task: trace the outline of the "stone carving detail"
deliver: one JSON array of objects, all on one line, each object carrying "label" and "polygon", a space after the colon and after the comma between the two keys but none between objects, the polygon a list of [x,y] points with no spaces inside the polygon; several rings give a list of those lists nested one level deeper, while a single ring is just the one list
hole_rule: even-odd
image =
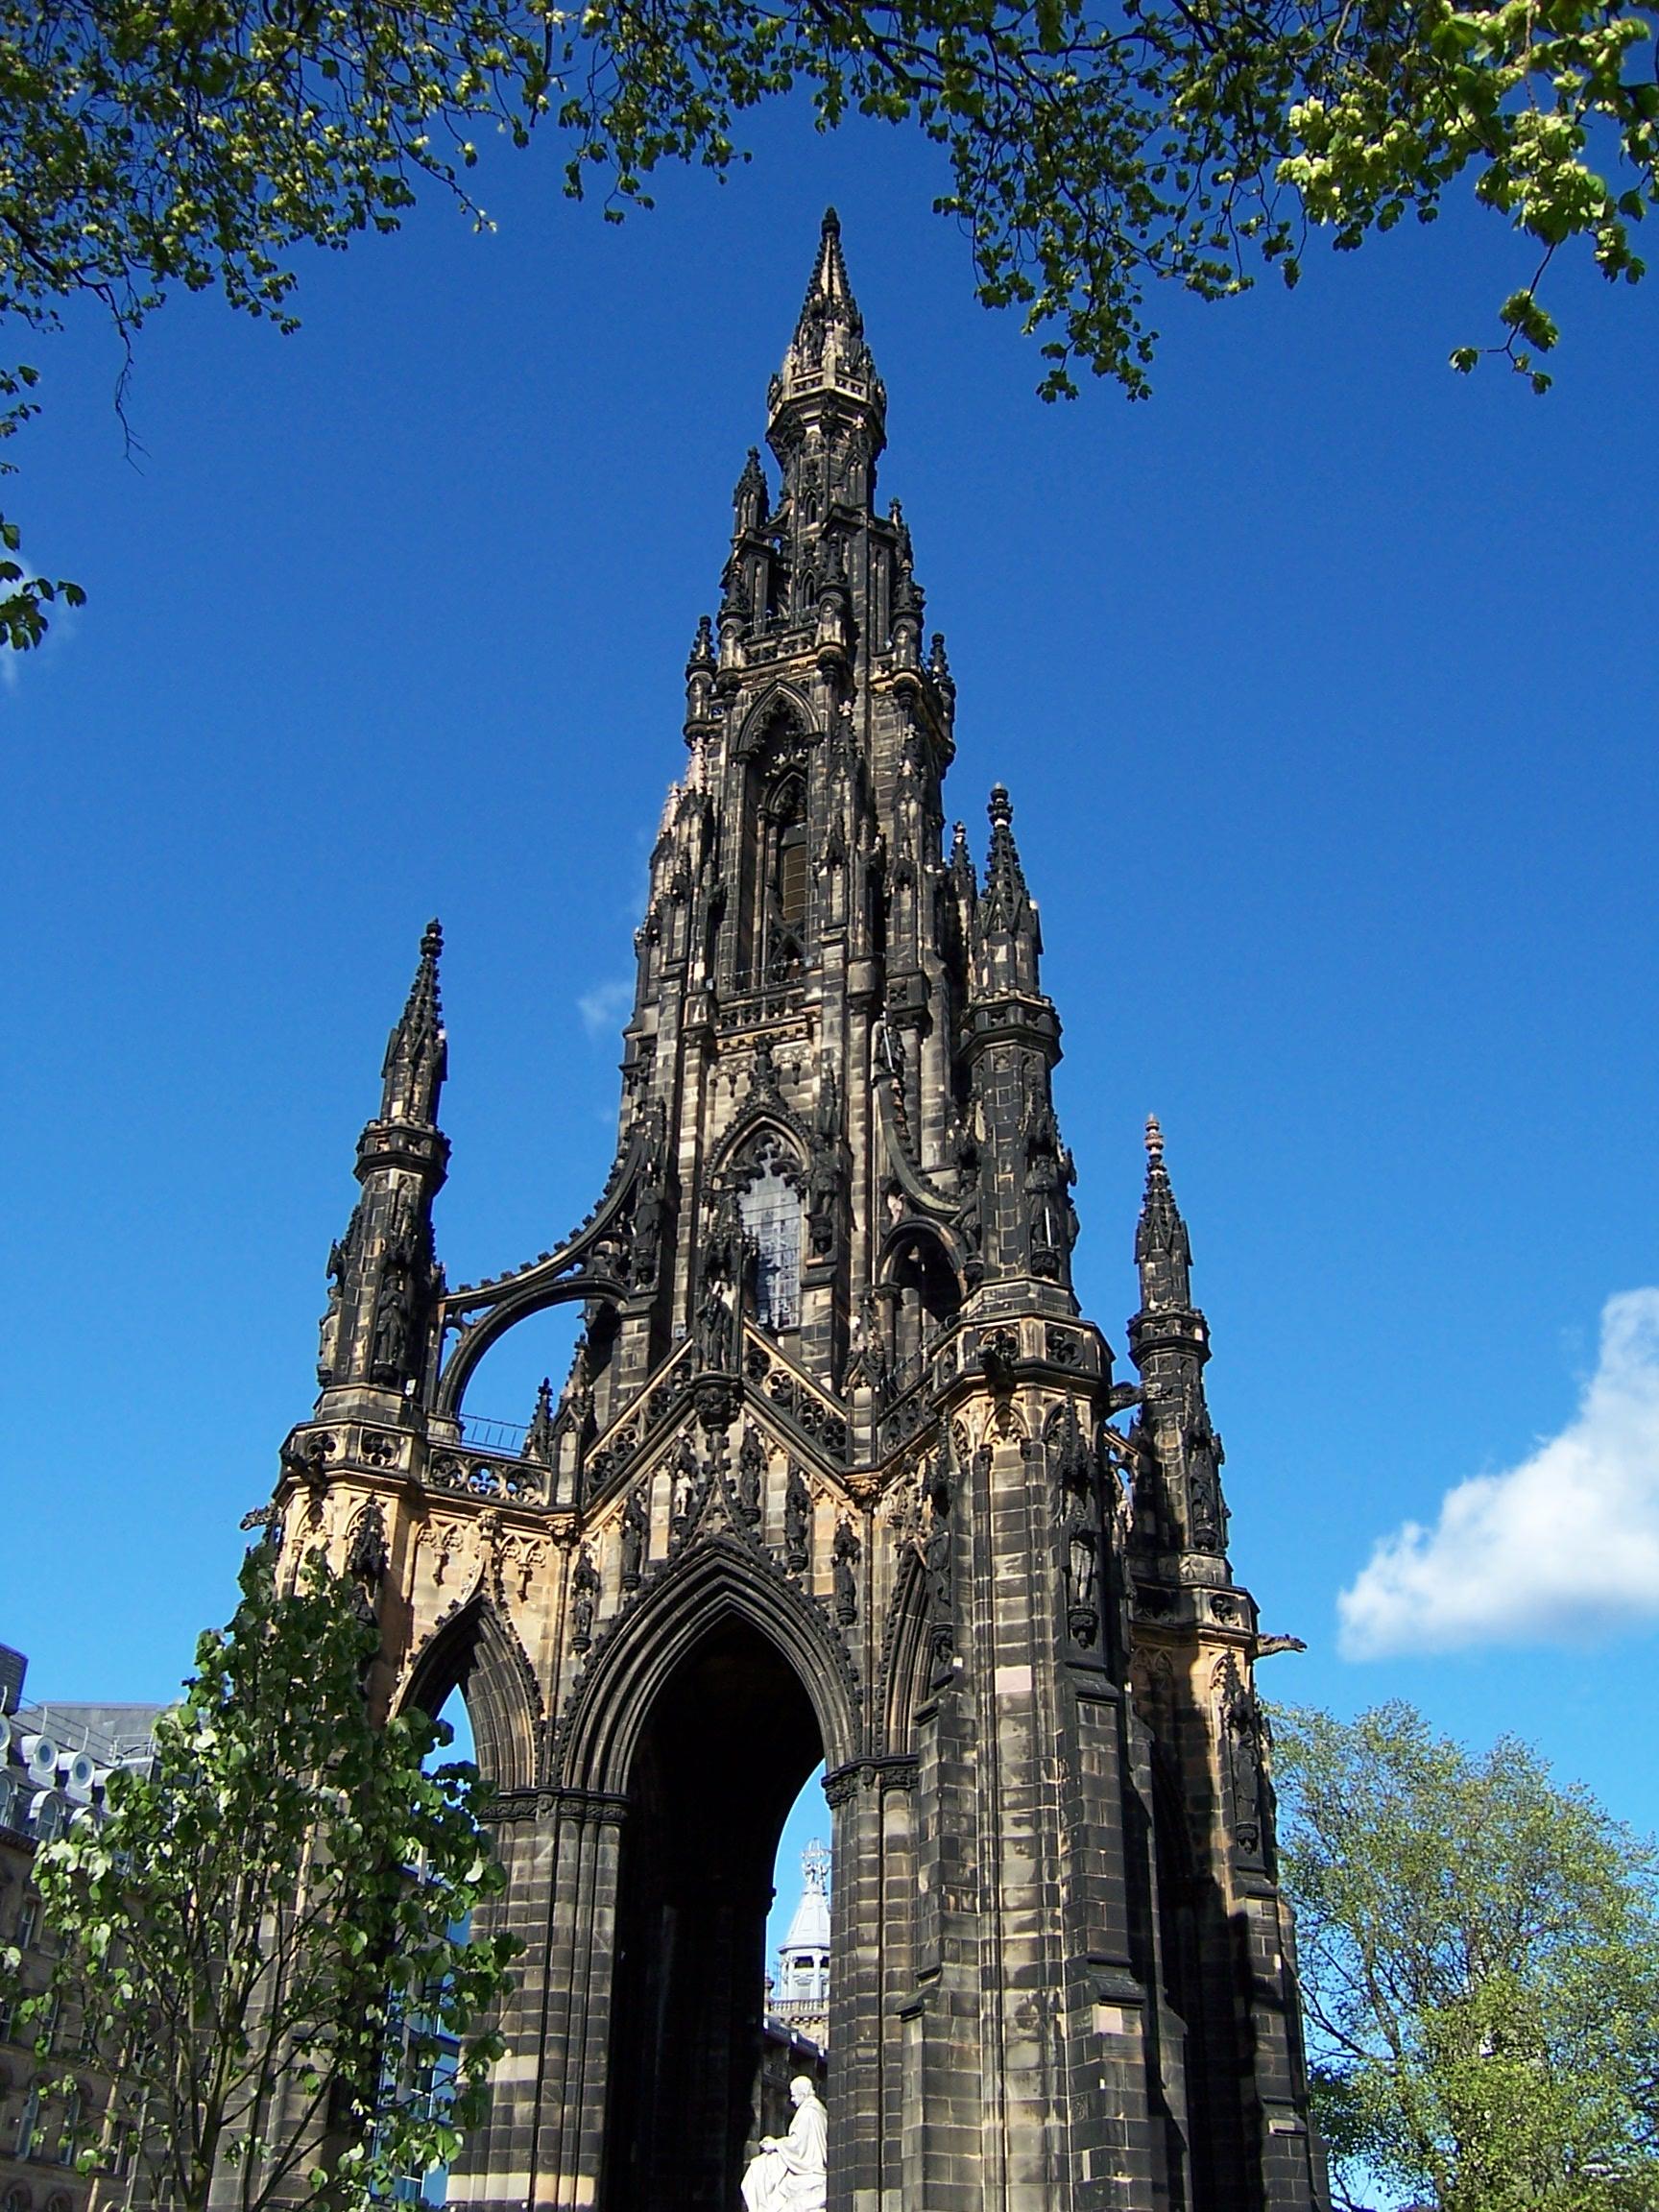
[{"label": "stone carving detail", "polygon": [[361,1201],[352,1212],[344,1237],[331,1245],[326,1265],[327,1288],[326,1310],[319,1324],[318,1382],[325,1388],[335,1380],[339,1361],[343,1306],[349,1276],[354,1263],[359,1242],[362,1210]]},{"label": "stone carving detail", "polygon": [[628,1495],[622,1518],[620,1541],[621,1564],[621,1588],[627,1594],[638,1589],[642,1577],[643,1564],[649,1542],[649,1515],[645,1490],[637,1482]]},{"label": "stone carving detail", "polygon": [[1207,1408],[1201,1398],[1185,1425],[1184,1441],[1188,1470],[1188,1491],[1191,1544],[1197,1550],[1212,1552],[1225,1551],[1228,1513],[1220,1493],[1219,1471],[1225,1456],[1220,1437],[1212,1427]]},{"label": "stone carving detail", "polygon": [[524,1458],[550,1467],[555,1460],[555,1423],[550,1378],[544,1376],[539,1386],[536,1405],[521,1452]]},{"label": "stone carving detail", "polygon": [[953,1551],[950,1516],[955,1485],[944,1452],[932,1455],[924,1463],[921,1485],[926,1516],[921,1551],[926,1576],[934,1680],[949,1678],[955,1648]]},{"label": "stone carving detail", "polygon": [[436,1524],[429,1522],[421,1528],[421,1546],[430,1551],[432,1557],[432,1575],[435,1586],[445,1587],[452,1567],[465,1543],[465,1530],[459,1522],[445,1521]]},{"label": "stone carving detail", "polygon": [[1034,1081],[1029,1089],[1022,1127],[1025,1156],[1023,1186],[1029,1233],[1031,1270],[1038,1276],[1061,1280],[1068,1272],[1070,1254],[1077,1233],[1077,1217],[1069,1194],[1076,1176],[1071,1155],[1061,1142],[1057,1121],[1044,1088]]},{"label": "stone carving detail", "polygon": [[832,1560],[834,1611],[838,1623],[844,1626],[852,1626],[857,1619],[857,1571],[862,1555],[861,1542],[850,1520],[843,1518],[837,1522],[833,1542]]},{"label": "stone carving detail", "polygon": [[1070,1402],[1050,1425],[1048,1451],[1056,1494],[1055,1514],[1060,1527],[1068,1627],[1072,1642],[1087,1649],[1096,1643],[1101,1628],[1098,1591],[1101,1541],[1096,1475],[1098,1461],[1085,1435],[1073,1402]]},{"label": "stone carving detail", "polygon": [[786,1567],[792,1574],[805,1574],[809,1566],[810,1552],[811,1500],[805,1477],[799,1465],[792,1460],[789,1464],[784,1492],[784,1558]]},{"label": "stone carving detail", "polygon": [[602,1586],[600,1575],[593,1562],[588,1545],[582,1544],[572,1573],[571,1650],[584,1654],[592,1644],[595,1612]]},{"label": "stone carving detail", "polygon": [[739,1516],[752,1525],[759,1521],[761,1514],[761,1493],[766,1470],[767,1455],[761,1437],[752,1423],[745,1423],[739,1451],[736,1488],[736,1501]]},{"label": "stone carving detail", "polygon": [[1230,1830],[1240,1859],[1259,1863],[1262,1858],[1265,1778],[1264,1722],[1253,1691],[1241,1674],[1231,1651],[1218,1662],[1214,1674],[1219,1737]]},{"label": "stone carving detail", "polygon": [[380,1595],[389,1566],[389,1552],[384,1517],[377,1502],[370,1501],[355,1515],[349,1532],[344,1570],[356,1585],[364,1611],[372,1611]]},{"label": "stone carving detail", "polygon": [[650,1138],[633,1211],[630,1281],[635,1290],[648,1289],[656,1286],[662,1234],[668,1209],[667,1185],[669,1169],[666,1113],[660,1101],[653,1110]]},{"label": "stone carving detail", "polygon": [[670,1521],[675,1539],[683,1539],[689,1529],[694,1515],[700,1485],[698,1461],[689,1436],[682,1436],[669,1462],[670,1481]]},{"label": "stone carving detail", "polygon": [[503,1577],[520,1603],[526,1602],[547,1554],[547,1546],[543,1539],[530,1537],[519,1531],[510,1531],[502,1537],[498,1550],[498,1558]]}]

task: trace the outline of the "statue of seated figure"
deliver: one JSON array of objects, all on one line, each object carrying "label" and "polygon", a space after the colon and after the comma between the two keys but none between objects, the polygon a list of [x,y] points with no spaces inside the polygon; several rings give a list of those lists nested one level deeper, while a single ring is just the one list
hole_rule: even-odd
[{"label": "statue of seated figure", "polygon": [[784,2138],[764,2137],[742,2180],[741,2193],[746,2212],[824,2212],[827,2194],[827,2113],[810,2078],[804,2075],[793,2078],[789,2089],[796,2110],[788,2134]]}]

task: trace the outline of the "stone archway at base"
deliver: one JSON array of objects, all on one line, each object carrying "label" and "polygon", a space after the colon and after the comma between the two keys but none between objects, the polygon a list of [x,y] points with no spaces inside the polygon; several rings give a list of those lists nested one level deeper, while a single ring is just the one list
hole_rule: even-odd
[{"label": "stone archway at base", "polygon": [[730,1616],[687,1653],[654,1699],[637,1747],[621,1836],[614,1959],[614,2012],[608,2076],[603,2212],[728,2212],[736,2202],[760,2056],[766,1915],[771,1902],[773,1863],[784,1816],[823,1752],[812,1704],[789,1662],[749,1623]]}]

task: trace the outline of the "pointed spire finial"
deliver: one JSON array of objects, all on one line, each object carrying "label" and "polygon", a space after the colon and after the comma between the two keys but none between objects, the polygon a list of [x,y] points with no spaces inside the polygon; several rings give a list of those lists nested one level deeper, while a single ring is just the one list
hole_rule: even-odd
[{"label": "pointed spire finial", "polygon": [[1013,810],[1009,793],[1005,785],[998,783],[993,786],[987,808],[988,815],[994,830],[1010,830],[1013,818]]},{"label": "pointed spire finial", "polygon": [[1141,1271],[1143,1309],[1185,1307],[1190,1303],[1190,1238],[1175,1200],[1165,1160],[1165,1139],[1158,1117],[1149,1113],[1144,1129],[1147,1163],[1146,1188],[1135,1240],[1135,1257]]},{"label": "pointed spire finial", "polygon": [[399,1119],[435,1125],[438,1099],[446,1068],[446,1040],[443,1022],[438,965],[444,943],[441,923],[435,918],[428,923],[421,940],[420,960],[402,1016],[391,1033],[383,1062],[382,1120]]},{"label": "pointed spire finial", "polygon": [[769,490],[757,447],[752,446],[748,449],[745,465],[733,492],[735,534],[740,535],[759,531],[765,523],[769,502]]},{"label": "pointed spire finial", "polygon": [[849,480],[835,493],[853,505],[865,506],[874,493],[873,463],[882,445],[885,395],[864,338],[863,319],[853,292],[842,249],[839,220],[832,208],[826,211],[815,259],[792,340],[769,394],[769,436],[785,470],[784,498],[790,492],[789,457],[797,441],[780,439],[781,418],[793,406],[815,418],[828,409],[839,419],[851,409],[873,434],[868,451],[858,467],[856,484]]}]

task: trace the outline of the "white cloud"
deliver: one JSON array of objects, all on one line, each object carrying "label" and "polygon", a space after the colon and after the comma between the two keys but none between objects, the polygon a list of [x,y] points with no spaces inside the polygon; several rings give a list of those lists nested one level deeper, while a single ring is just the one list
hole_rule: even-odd
[{"label": "white cloud", "polygon": [[1508,1472],[1465,1479],[1446,1494],[1432,1528],[1410,1522],[1379,1542],[1369,1563],[1338,1599],[1341,1650],[1349,1659],[1449,1649],[1479,1642],[1518,1644],[1583,1638],[1659,1620],[1659,1287],[1613,1295],[1602,1310],[1599,1360],[1572,1422]]},{"label": "white cloud", "polygon": [[588,1036],[595,1040],[615,1033],[632,1008],[635,989],[631,982],[618,980],[598,985],[579,997],[577,1002],[578,1011]]}]

